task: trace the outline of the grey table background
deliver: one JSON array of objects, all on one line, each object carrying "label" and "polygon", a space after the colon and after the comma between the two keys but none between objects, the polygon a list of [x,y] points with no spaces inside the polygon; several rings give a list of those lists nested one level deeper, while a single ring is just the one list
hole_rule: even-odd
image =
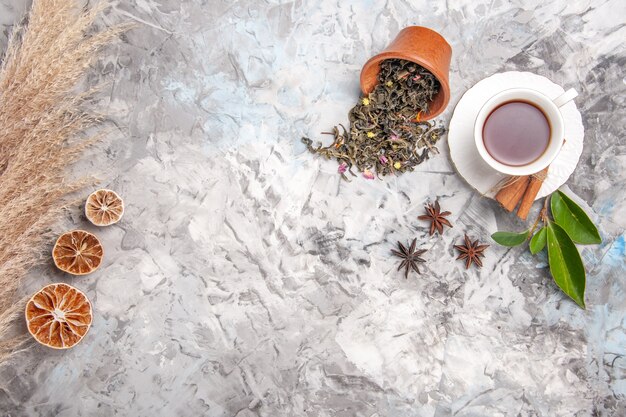
[{"label": "grey table background", "polygon": [[[625,150],[624,131],[626,8],[624,1],[386,1],[212,1],[137,0],[120,2],[103,19],[105,25],[127,19],[139,24],[95,64],[89,78],[111,83],[94,108],[109,114],[116,133],[89,153],[77,169],[78,173],[96,173],[126,199],[127,211],[121,224],[97,231],[107,249],[103,266],[91,276],[71,278],[46,265],[27,278],[25,294],[53,281],[66,281],[86,291],[95,308],[94,325],[84,341],[71,351],[59,352],[36,346],[0,371],[0,415],[7,416],[451,416],[626,416]],[[522,228],[492,202],[477,195],[453,172],[444,139],[440,154],[412,174],[386,180],[341,182],[334,163],[310,156],[299,141],[343,121],[358,96],[358,75],[363,62],[386,45],[403,26],[421,24],[440,31],[453,46],[451,104],[440,120],[446,125],[460,95],[481,78],[505,70],[532,71],[579,91],[578,103],[586,129],[584,154],[566,189],[586,206],[600,226],[604,244],[581,249],[588,269],[587,311],[578,308],[558,291],[548,274],[545,256],[533,257],[521,249],[490,248],[484,269],[465,271],[451,248],[465,231],[484,240],[499,227]],[[415,237],[427,252],[426,273],[403,280],[388,252],[395,242]],[[427,200],[437,198],[453,213],[454,228],[440,238],[430,238],[416,218]],[[25,0],[0,0],[1,50],[11,27],[29,6]],[[77,206],[62,221],[66,227],[88,227]]]}]

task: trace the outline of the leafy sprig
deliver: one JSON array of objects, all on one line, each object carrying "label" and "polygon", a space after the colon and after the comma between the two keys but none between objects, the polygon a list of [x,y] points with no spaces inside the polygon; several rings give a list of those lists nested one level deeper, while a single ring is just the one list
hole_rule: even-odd
[{"label": "leafy sprig", "polygon": [[[534,224],[531,228],[519,233],[499,231],[491,236],[498,244],[510,247],[517,246],[529,241],[529,250],[533,255],[538,253],[547,247],[550,272],[555,282],[563,292],[578,304],[581,308],[585,308],[584,294],[585,296],[586,277],[584,265],[575,244],[601,244],[601,238],[596,227],[582,208],[561,191],[558,191],[546,198],[543,208]],[[548,214],[548,201],[550,205],[551,219]],[[540,221],[542,225],[537,231]]]}]

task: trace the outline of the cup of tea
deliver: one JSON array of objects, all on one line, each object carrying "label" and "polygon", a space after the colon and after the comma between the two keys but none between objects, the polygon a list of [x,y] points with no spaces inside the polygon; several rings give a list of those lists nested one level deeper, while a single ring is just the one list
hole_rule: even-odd
[{"label": "cup of tea", "polygon": [[558,154],[562,146],[564,137],[564,121],[559,109],[578,95],[574,89],[570,89],[553,100],[537,90],[525,88],[513,88],[501,92],[490,98],[479,111],[474,126],[474,136],[477,149],[483,160],[496,171],[509,175],[521,176],[534,174],[549,166]]}]

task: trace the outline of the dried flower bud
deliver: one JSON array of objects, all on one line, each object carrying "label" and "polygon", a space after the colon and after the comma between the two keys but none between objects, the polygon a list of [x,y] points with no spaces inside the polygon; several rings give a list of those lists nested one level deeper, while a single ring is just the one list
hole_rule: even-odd
[{"label": "dried flower bud", "polygon": [[374,174],[368,169],[364,169],[366,170],[363,173],[363,177],[371,180],[375,178]]}]

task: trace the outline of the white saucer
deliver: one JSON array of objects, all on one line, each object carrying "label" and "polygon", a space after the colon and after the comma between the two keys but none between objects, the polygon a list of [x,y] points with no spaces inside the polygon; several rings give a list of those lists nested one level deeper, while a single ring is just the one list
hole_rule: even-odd
[{"label": "white saucer", "polygon": [[[452,161],[460,175],[474,188],[483,195],[491,198],[495,196],[494,187],[506,176],[494,170],[482,160],[476,148],[473,135],[474,121],[480,109],[489,98],[504,90],[512,88],[529,88],[537,90],[551,98],[555,98],[564,92],[563,88],[544,77],[532,73],[512,71],[493,75],[478,82],[464,94],[456,106],[450,123],[447,137]],[[564,121],[564,128],[566,141],[560,153],[550,166],[548,175],[537,195],[537,199],[547,196],[564,184],[575,169],[583,149],[584,129],[581,116],[574,102],[572,101],[560,108]]]}]

